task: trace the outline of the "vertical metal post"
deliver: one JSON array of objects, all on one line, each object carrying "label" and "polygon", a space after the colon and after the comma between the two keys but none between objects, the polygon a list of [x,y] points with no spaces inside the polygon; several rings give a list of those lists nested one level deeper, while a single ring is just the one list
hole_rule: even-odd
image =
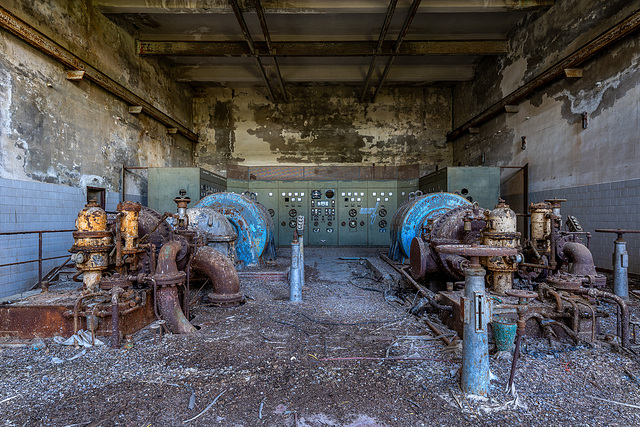
[{"label": "vertical metal post", "polygon": [[628,291],[628,253],[626,249],[626,241],[624,241],[622,234],[618,234],[618,239],[614,241],[614,255],[613,259],[614,271],[613,284],[614,290],[614,294],[619,296],[624,299],[628,299],[629,296]]},{"label": "vertical metal post", "polygon": [[300,264],[300,245],[298,241],[294,240],[291,244],[292,255],[291,262],[291,266],[289,278],[290,284],[290,302],[298,302],[302,301],[300,274],[299,266]]},{"label": "vertical metal post", "polygon": [[489,361],[487,327],[489,312],[485,295],[485,269],[479,266],[475,267],[471,267],[464,270],[465,276],[464,322],[463,335],[461,386],[463,392],[484,397],[488,396],[489,386]]},{"label": "vertical metal post", "polygon": [[39,239],[39,243],[38,252],[39,252],[38,259],[38,285],[41,289],[42,285],[42,268],[43,248],[42,250],[43,242],[43,235],[42,231],[39,231],[38,234]]},{"label": "vertical metal post", "polygon": [[304,252],[304,247],[303,236],[304,232],[305,220],[304,216],[301,215],[297,217],[297,227],[299,247],[299,263],[300,279],[300,283],[301,287],[304,286],[305,280]]}]

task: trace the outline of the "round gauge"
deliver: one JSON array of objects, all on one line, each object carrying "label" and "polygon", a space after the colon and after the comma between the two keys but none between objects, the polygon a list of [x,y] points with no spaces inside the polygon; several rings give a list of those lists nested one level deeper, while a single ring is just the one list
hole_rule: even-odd
[{"label": "round gauge", "polygon": [[290,209],[289,214],[290,217],[295,217],[297,214],[297,210],[295,209]]},{"label": "round gauge", "polygon": [[349,215],[350,217],[354,217],[358,214],[357,213],[356,209],[350,209],[349,211]]},{"label": "round gauge", "polygon": [[311,198],[314,199],[320,199],[321,197],[321,191],[319,190],[312,190],[311,194]]},{"label": "round gauge", "polygon": [[333,190],[326,190],[325,194],[326,198],[330,199],[334,197],[335,194]]},{"label": "round gauge", "polygon": [[384,228],[388,225],[387,224],[386,220],[383,220],[379,221],[379,226],[380,228]]},{"label": "round gauge", "polygon": [[275,215],[275,211],[273,209],[269,209],[268,211],[271,217],[274,217]]},{"label": "round gauge", "polygon": [[349,221],[349,227],[352,228],[356,228],[357,224],[357,221],[352,219],[352,220]]},{"label": "round gauge", "polygon": [[294,220],[290,220],[289,223],[289,227],[292,228],[296,228],[297,222]]},{"label": "round gauge", "polygon": [[379,211],[379,215],[382,217],[385,217],[387,214],[386,208],[385,210],[384,208]]}]

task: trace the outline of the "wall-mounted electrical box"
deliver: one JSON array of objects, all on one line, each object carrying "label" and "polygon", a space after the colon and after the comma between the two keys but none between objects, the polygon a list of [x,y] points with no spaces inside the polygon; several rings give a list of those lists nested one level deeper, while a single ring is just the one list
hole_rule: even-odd
[{"label": "wall-mounted electrical box", "polygon": [[296,224],[297,216],[302,215],[305,217],[306,223],[303,236],[305,242],[308,242],[309,228],[309,218],[308,214],[309,204],[309,183],[305,181],[281,181],[278,186],[279,210],[278,221],[276,225],[278,232],[278,245],[288,245],[292,240]]},{"label": "wall-mounted electrical box", "polygon": [[462,196],[472,202],[477,202],[482,208],[492,209],[498,202],[500,194],[500,167],[489,167],[479,166],[477,167],[447,167],[420,178],[419,183],[419,188],[424,194],[436,192],[451,192]]},{"label": "wall-mounted electrical box", "polygon": [[201,168],[195,167],[150,167],[148,170],[148,206],[160,213],[169,212],[175,212],[177,208],[173,199],[179,196],[180,190],[186,190],[187,196],[191,198],[190,207],[203,197],[212,192],[219,192],[227,190],[227,179]]},{"label": "wall-mounted electrical box", "polygon": [[274,241],[277,246],[279,243],[279,237],[278,233],[279,227],[279,204],[280,196],[278,193],[278,182],[270,181],[257,181],[253,180],[248,182],[248,189],[239,185],[232,190],[231,188],[227,191],[232,191],[242,193],[247,190],[251,192],[255,193],[257,201],[264,206],[265,206],[274,222],[275,231],[274,234]]}]

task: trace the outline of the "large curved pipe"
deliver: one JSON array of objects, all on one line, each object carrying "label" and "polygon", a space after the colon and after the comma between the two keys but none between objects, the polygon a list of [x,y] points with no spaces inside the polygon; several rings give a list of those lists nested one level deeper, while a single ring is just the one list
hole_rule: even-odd
[{"label": "large curved pipe", "polygon": [[186,279],[186,274],[178,269],[176,263],[176,257],[182,246],[180,242],[175,241],[171,241],[162,246],[158,257],[156,273],[153,277],[159,287],[157,290],[157,302],[160,315],[167,323],[170,330],[174,333],[191,333],[197,331],[185,316],[180,306],[177,286],[183,284]]},{"label": "large curved pipe", "polygon": [[594,276],[597,274],[595,268],[593,257],[589,249],[580,243],[570,242],[564,245],[563,252],[568,258],[572,264],[569,273],[572,274],[586,276]]},{"label": "large curved pipe", "polygon": [[240,292],[240,287],[238,273],[232,261],[226,256],[220,252],[208,246],[205,246],[198,249],[192,263],[193,267],[198,269],[205,273],[212,283],[214,290],[208,296],[211,301],[217,304],[227,306],[240,304],[245,297]]}]

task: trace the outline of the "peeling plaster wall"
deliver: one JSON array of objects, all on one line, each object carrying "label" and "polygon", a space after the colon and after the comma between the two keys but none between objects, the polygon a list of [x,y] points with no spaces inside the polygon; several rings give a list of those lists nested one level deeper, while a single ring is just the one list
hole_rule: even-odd
[{"label": "peeling plaster wall", "polygon": [[[74,82],[66,81],[66,68],[6,31],[0,29],[0,178],[61,184],[76,187],[88,185],[104,187],[109,191],[120,192],[120,173],[122,164],[148,166],[191,165],[191,143],[179,136],[168,136],[165,127],[144,114],[135,116],[128,113],[128,105],[96,85],[86,81]],[[9,1],[8,10],[115,80],[188,125],[191,118],[191,90],[172,82],[167,71],[158,63],[136,57],[135,38],[94,10],[90,2],[33,0],[16,2]]]},{"label": "peeling plaster wall", "polygon": [[[601,52],[582,65],[584,76],[579,79],[561,79],[540,90],[519,104],[519,113],[500,115],[481,126],[479,134],[466,134],[454,142],[454,163],[476,165],[484,152],[487,165],[496,166],[529,164],[530,201],[537,202],[551,194],[579,198],[579,202],[571,201],[572,212],[564,213],[577,215],[587,230],[593,232],[595,228],[640,228],[640,200],[635,188],[640,177],[640,149],[638,145],[640,126],[640,33],[636,32]],[[501,60],[486,60],[480,64],[474,85],[462,84],[454,89],[454,128],[468,120],[542,71],[628,16],[638,7],[638,2],[574,0],[559,1],[545,13],[536,14],[524,20],[513,32],[512,53]],[[596,233],[593,242],[597,266],[611,268],[612,237]],[[640,273],[640,239],[630,236],[631,270]],[[503,195],[515,194],[520,189],[502,186]],[[585,111],[589,116],[588,129],[583,129],[581,115]],[[527,142],[525,151],[520,147],[523,135]],[[598,192],[582,191],[586,188],[597,188]],[[482,97],[483,92],[491,96]]]},{"label": "peeling plaster wall", "polygon": [[382,92],[375,104],[360,104],[356,97],[356,89],[349,87],[288,87],[289,104],[275,104],[267,100],[261,88],[208,88],[199,90],[194,100],[194,122],[201,139],[197,154],[200,166],[224,174],[227,163],[246,166],[271,165],[399,165],[421,163],[422,173],[433,171],[436,165],[444,166],[451,164],[451,149],[445,141],[447,132],[451,129],[451,89],[441,87],[390,88]]},{"label": "peeling plaster wall", "polygon": [[[128,105],[96,85],[87,81],[74,82],[66,81],[66,68],[4,30],[0,30],[0,231],[51,230],[72,229],[78,212],[86,202],[85,186],[105,187],[107,208],[113,210],[120,199],[122,166],[183,166],[192,164],[192,143],[178,136],[168,136],[165,127],[144,114],[134,116],[128,113]],[[136,57],[135,38],[92,9],[91,2],[78,1],[11,0],[2,2],[2,6],[113,79],[184,123],[191,124],[192,98],[190,89],[173,83],[167,71],[158,63]],[[37,235],[3,236],[0,240],[0,264],[38,259]],[[0,297],[30,289],[37,281],[38,263],[0,268]],[[70,232],[44,235],[43,257],[68,256],[71,238]],[[126,191],[128,195],[145,195],[146,179],[128,179]],[[58,259],[42,263],[44,275],[63,260]]]}]

